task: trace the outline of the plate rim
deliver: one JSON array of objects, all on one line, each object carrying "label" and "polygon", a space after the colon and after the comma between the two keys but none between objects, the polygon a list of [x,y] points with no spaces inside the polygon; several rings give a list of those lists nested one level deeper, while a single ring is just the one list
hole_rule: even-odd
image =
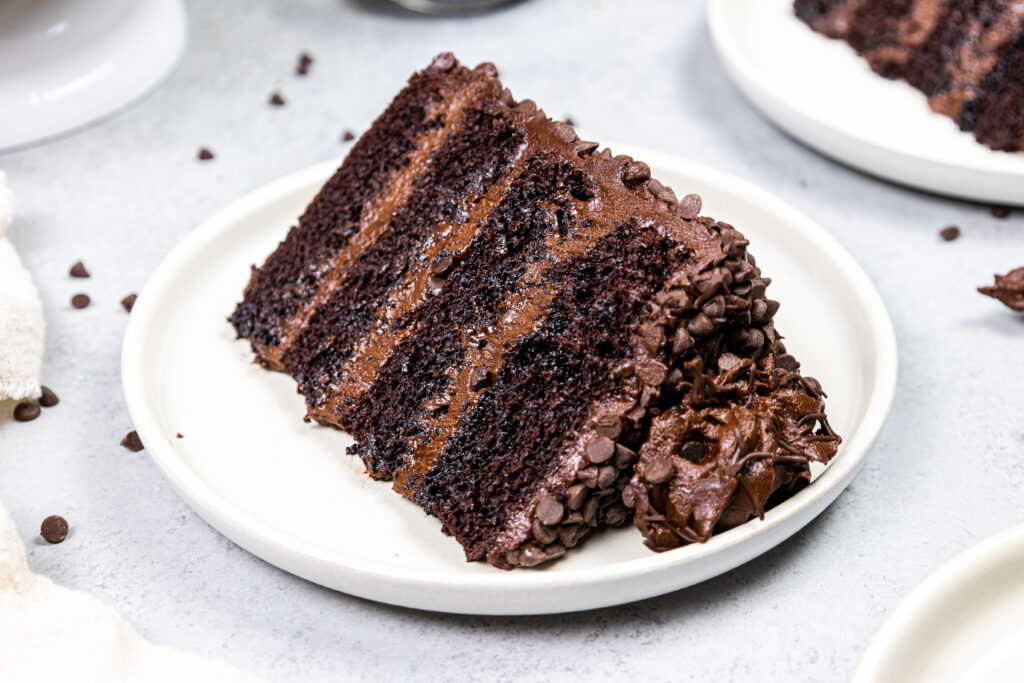
[{"label": "plate rim", "polygon": [[[984,166],[975,159],[968,159],[963,163],[954,163],[935,154],[930,150],[914,150],[899,146],[886,146],[859,131],[848,131],[828,120],[809,115],[799,108],[790,106],[770,88],[763,87],[754,76],[758,73],[743,56],[743,51],[730,27],[728,12],[731,5],[749,0],[708,0],[707,23],[716,53],[733,83],[751,105],[783,132],[830,159],[870,175],[899,185],[942,195],[978,202],[998,202],[1016,206],[1024,205],[1021,189],[1015,192],[984,189],[964,190],[959,180],[945,180],[951,175],[973,174],[978,176],[977,186],[983,185],[982,180],[1004,183],[1013,182],[1024,184],[1024,163],[1019,172],[1004,172]],[[898,173],[885,163],[871,163],[863,151],[848,151],[870,149],[873,155],[898,159],[905,165],[917,168],[917,175],[927,175],[931,181]],[[845,145],[824,143],[813,133],[815,129],[823,131],[835,139],[844,139]],[[804,125],[795,126],[784,121],[786,116],[792,116]],[[1009,153],[990,150],[994,154],[1016,154],[1024,158],[1024,151]],[[793,14],[792,21],[800,21]]]},{"label": "plate rim", "polygon": [[892,612],[886,617],[882,625],[870,642],[855,670],[853,683],[872,683],[877,682],[903,641],[915,631],[916,624],[934,602],[955,593],[963,591],[968,584],[983,577],[1014,557],[1024,554],[1024,524],[1018,524],[995,534],[962,551],[936,569],[906,595]]},{"label": "plate rim", "polygon": [[[256,208],[302,187],[324,182],[336,170],[342,159],[334,159],[293,172],[251,191],[209,217],[187,235],[164,257],[140,292],[124,334],[121,359],[122,384],[128,411],[149,455],[182,498],[208,524],[247,551],[288,572],[341,591],[382,602],[435,611],[486,614],[534,614],[575,611],[629,602],[640,598],[575,600],[585,606],[566,608],[537,606],[529,608],[513,605],[456,609],[432,606],[432,600],[388,599],[326,584],[319,570],[299,572],[281,565],[281,553],[348,572],[354,576],[424,588],[515,590],[546,590],[578,588],[582,580],[593,585],[656,574],[700,560],[706,556],[727,555],[730,550],[754,538],[785,534],[767,547],[773,547],[811,521],[841,493],[857,473],[886,421],[895,393],[897,377],[897,346],[893,325],[879,293],[852,255],[819,224],[780,198],[734,175],[668,154],[626,145],[613,145],[617,150],[645,159],[651,166],[701,178],[712,184],[730,189],[784,217],[788,226],[839,262],[848,282],[856,291],[870,325],[870,337],[876,358],[873,385],[858,429],[844,451],[818,479],[826,484],[808,487],[770,511],[765,520],[754,520],[713,537],[709,542],[596,567],[551,571],[505,572],[460,574],[438,570],[418,570],[352,555],[299,538],[250,516],[221,497],[174,450],[156,422],[158,411],[147,404],[143,366],[146,330],[160,310],[155,303],[173,282],[175,276],[204,246]],[[762,554],[767,548],[737,562],[719,562],[722,566],[698,580],[676,586],[673,590],[705,580]],[[816,511],[789,531],[777,528],[811,508]]]}]

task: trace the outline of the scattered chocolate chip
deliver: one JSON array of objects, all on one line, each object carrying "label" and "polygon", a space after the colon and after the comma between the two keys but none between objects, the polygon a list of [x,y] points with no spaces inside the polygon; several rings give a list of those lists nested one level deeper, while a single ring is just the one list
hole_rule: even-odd
[{"label": "scattered chocolate chip", "polygon": [[497,68],[492,62],[482,62],[475,67],[474,71],[483,73],[492,77],[496,78],[500,75]]},{"label": "scattered chocolate chip", "polygon": [[979,292],[996,299],[1015,311],[1024,312],[1024,266],[1013,270],[1005,275],[995,275],[995,284],[991,286],[978,287]]},{"label": "scattered chocolate chip", "polygon": [[643,476],[646,481],[655,485],[662,484],[668,481],[672,478],[674,468],[671,460],[667,457],[662,455],[656,457],[646,465]]},{"label": "scattered chocolate chip", "polygon": [[616,450],[614,462],[615,467],[620,470],[625,470],[636,460],[637,454],[627,447],[620,444],[616,444]]},{"label": "scattered chocolate chip", "polygon": [[428,276],[427,283],[427,288],[431,294],[437,294],[441,292],[445,284],[445,278],[431,274]]},{"label": "scattered chocolate chip", "polygon": [[120,445],[134,452],[137,452],[143,450],[144,446],[136,431],[133,430],[126,435],[122,440]]},{"label": "scattered chocolate chip", "polygon": [[580,483],[581,484],[575,484],[567,490],[567,498],[566,502],[570,510],[579,510],[586,500],[588,493],[588,489],[584,484]]},{"label": "scattered chocolate chip", "polygon": [[1003,219],[1009,216],[1011,212],[1009,207],[1003,206],[993,206],[991,209],[992,216],[996,218]]},{"label": "scattered chocolate chip", "polygon": [[565,513],[565,508],[562,502],[551,496],[546,496],[540,500],[537,506],[536,511],[537,518],[546,525],[553,526],[561,522]]},{"label": "scattered chocolate chip", "polygon": [[531,530],[533,537],[541,543],[548,544],[558,539],[558,533],[557,529],[550,526],[544,525],[539,518],[535,518],[532,523]]},{"label": "scattered chocolate chip", "polygon": [[276,106],[284,106],[286,102],[282,95],[278,92],[274,92],[269,99],[269,104]]},{"label": "scattered chocolate chip", "polygon": [[351,141],[355,139],[355,134],[350,130],[345,130],[342,136],[343,141],[347,142]]},{"label": "scattered chocolate chip", "polygon": [[656,360],[650,359],[637,363],[636,368],[636,375],[647,385],[656,387],[661,385],[665,380],[667,373],[667,367],[662,363]]},{"label": "scattered chocolate chip", "polygon": [[702,207],[702,199],[699,195],[690,193],[683,197],[676,208],[676,214],[687,220],[692,220],[698,216]]},{"label": "scattered chocolate chip", "polygon": [[529,116],[533,114],[537,111],[537,105],[532,99],[524,99],[517,104],[516,110]]},{"label": "scattered chocolate chip", "polygon": [[615,448],[615,444],[609,437],[599,436],[590,440],[585,448],[586,459],[593,464],[601,464],[607,462],[614,454]]},{"label": "scattered chocolate chip", "polygon": [[633,161],[625,166],[622,171],[622,181],[628,185],[636,185],[650,179],[651,171],[648,165],[641,161]]},{"label": "scattered chocolate chip", "polygon": [[599,473],[598,467],[590,466],[580,469],[577,473],[577,480],[588,488],[593,488],[596,486]]},{"label": "scattered chocolate chip", "polygon": [[622,417],[618,412],[608,409],[598,414],[595,420],[595,431],[598,435],[612,439],[618,438],[621,434],[623,427]]},{"label": "scattered chocolate chip", "polygon": [[307,75],[313,62],[313,58],[308,53],[304,52],[300,54],[296,68],[296,73],[303,76]]},{"label": "scattered chocolate chip", "polygon": [[182,439],[183,437],[184,436],[180,433],[176,433],[176,438],[178,439]]},{"label": "scattered chocolate chip", "polygon": [[561,141],[567,143],[571,143],[578,139],[574,129],[572,126],[562,122],[554,121],[552,124],[552,131],[555,137]]},{"label": "scattered chocolate chip", "polygon": [[595,496],[593,496],[588,499],[583,508],[582,513],[584,523],[592,527],[596,526],[597,514],[599,507],[599,499]]},{"label": "scattered chocolate chip", "polygon": [[89,278],[90,276],[89,272],[86,269],[81,261],[77,261],[70,269],[69,273],[71,277],[82,278]]},{"label": "scattered chocolate chip", "polygon": [[676,332],[673,341],[672,351],[674,355],[680,355],[691,348],[694,344],[693,338],[684,326],[680,326]]},{"label": "scattered chocolate chip", "polygon": [[618,470],[613,466],[610,465],[599,468],[599,474],[597,484],[598,489],[606,489],[612,486],[618,475]]},{"label": "scattered chocolate chip", "polygon": [[38,404],[29,402],[22,402],[17,404],[13,412],[14,419],[19,422],[26,422],[34,420],[41,414],[41,410]]},{"label": "scattered chocolate chip", "polygon": [[451,52],[444,52],[437,55],[433,60],[431,66],[442,71],[447,71],[451,69],[455,66],[456,60],[454,56]]},{"label": "scattered chocolate chip", "polygon": [[537,565],[547,559],[547,555],[539,548],[530,544],[523,546],[520,556],[520,564],[524,567],[529,567]]},{"label": "scattered chocolate chip", "polygon": [[949,242],[957,239],[961,235],[961,231],[959,227],[952,225],[941,230],[939,234],[943,240]]},{"label": "scattered chocolate chip", "polygon": [[137,296],[134,292],[121,299],[121,303],[125,310],[130,313],[131,312],[137,298]]},{"label": "scattered chocolate chip", "polygon": [[83,309],[88,306],[91,302],[90,296],[80,293],[73,296],[71,300],[72,306],[77,309]]},{"label": "scattered chocolate chip", "polygon": [[694,336],[701,336],[709,334],[714,330],[714,324],[707,315],[702,312],[691,318],[687,325],[687,329],[690,334]]},{"label": "scattered chocolate chip", "polygon": [[66,539],[69,531],[69,526],[66,520],[62,517],[58,515],[52,515],[43,520],[40,530],[40,534],[44,540],[52,544],[59,543]]},{"label": "scattered chocolate chip", "polygon": [[482,365],[474,368],[470,371],[469,380],[469,388],[473,391],[478,391],[493,386],[495,379],[495,374]]},{"label": "scattered chocolate chip", "polygon": [[455,265],[454,259],[449,255],[438,255],[431,264],[430,271],[436,275],[441,276],[445,276],[449,274]]},{"label": "scattered chocolate chip", "polygon": [[58,396],[49,388],[45,386],[41,386],[41,396],[39,400],[40,405],[47,408],[56,406],[59,402]]},{"label": "scattered chocolate chip", "polygon": [[213,160],[214,156],[213,152],[205,147],[203,147],[198,150],[197,157],[198,159],[204,161]]}]

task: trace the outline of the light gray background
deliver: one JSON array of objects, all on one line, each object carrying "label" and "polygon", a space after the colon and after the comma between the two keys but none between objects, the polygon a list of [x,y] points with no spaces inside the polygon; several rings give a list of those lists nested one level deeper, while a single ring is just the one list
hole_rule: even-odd
[{"label": "light gray background", "polygon": [[[185,60],[161,89],[127,111],[70,137],[0,157],[16,195],[16,219],[10,235],[41,288],[48,323],[44,383],[56,389],[62,403],[27,425],[0,419],[0,497],[15,516],[34,570],[105,599],[154,641],[225,659],[279,681],[451,679],[498,680],[559,678],[570,675],[612,679],[837,681],[848,679],[872,635],[901,598],[939,565],[984,537],[1023,521],[1024,423],[1022,412],[1024,320],[974,292],[974,287],[1024,262],[1024,210],[1000,222],[983,207],[900,189],[836,165],[787,138],[758,115],[728,82],[705,31],[703,4],[695,0],[532,0],[497,13],[466,19],[426,19],[365,0],[189,1],[191,36]],[[447,48],[467,62],[494,61],[516,96],[534,98],[553,116],[571,115],[587,135],[651,147],[702,161],[751,180],[806,211],[848,247],[874,280],[891,312],[900,345],[900,382],[891,416],[861,475],[827,512],[788,542],[733,572],[695,587],[642,603],[580,614],[530,618],[459,617],[386,607],[319,588],[256,559],[212,530],[180,500],[147,457],[117,445],[130,426],[119,383],[119,348],[126,317],[118,301],[140,287],[164,255],[199,222],[237,197],[279,176],[343,153],[342,129],[364,130],[413,71]],[[74,531],[65,543],[49,547],[36,539],[39,522],[53,512],[67,516]],[[292,75],[297,54],[306,49],[317,59],[308,78]],[[937,230],[953,222],[964,229],[959,242],[942,243]],[[70,280],[67,267],[83,258],[93,278]],[[94,304],[78,312],[67,301],[78,290],[91,294]],[[265,104],[276,88],[288,99],[284,109]],[[212,163],[194,160],[201,144],[216,151]]]}]

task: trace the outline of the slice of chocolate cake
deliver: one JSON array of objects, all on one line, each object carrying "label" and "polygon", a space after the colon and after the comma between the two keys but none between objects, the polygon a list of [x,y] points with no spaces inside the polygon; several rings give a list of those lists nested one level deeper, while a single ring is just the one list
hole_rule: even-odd
[{"label": "slice of chocolate cake", "polygon": [[814,0],[795,0],[796,14],[814,29],[831,37],[844,39],[865,58],[874,70],[885,77],[902,78],[926,94],[933,110],[954,119],[963,130],[973,132],[979,141],[997,150],[1016,151],[1024,148],[1024,2],[1018,0]]},{"label": "slice of chocolate cake", "polygon": [[[662,465],[647,442],[654,423],[661,456],[713,451],[718,432],[696,433],[724,405],[744,437],[724,455],[734,484],[717,490],[719,514],[700,517],[711,527],[733,525],[762,512],[769,494],[783,495],[808,476],[808,461],[828,461],[839,442],[826,425],[817,384],[801,378],[791,357],[784,355],[772,322],[777,304],[764,298],[767,281],[746,252],[747,241],[731,226],[698,216],[701,200],[693,194],[682,199],[651,177],[648,165],[579,139],[571,126],[548,119],[530,100],[514,101],[489,63],[467,70],[446,52],[413,78],[351,152],[264,266],[255,270],[231,321],[265,367],[291,373],[308,403],[307,419],[349,430],[368,472],[439,518],[472,560],[483,559],[499,567],[530,566],[560,555],[597,527],[637,520],[655,550],[672,544],[652,540],[651,515],[662,515],[677,537],[688,536],[683,500],[658,493],[666,486],[681,490],[695,477],[676,462]],[[668,444],[669,416],[681,410],[689,426]],[[728,366],[736,378],[706,377],[703,369]],[[783,435],[775,440],[765,431],[778,422]],[[761,438],[748,433],[750,423],[766,434]]]}]

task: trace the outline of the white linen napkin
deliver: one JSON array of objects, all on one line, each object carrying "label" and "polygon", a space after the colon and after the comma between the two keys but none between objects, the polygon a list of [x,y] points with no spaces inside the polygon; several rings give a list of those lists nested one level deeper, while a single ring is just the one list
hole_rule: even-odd
[{"label": "white linen napkin", "polygon": [[13,206],[12,195],[6,184],[5,174],[0,170],[0,401],[36,398],[41,392],[39,377],[43,352],[44,326],[42,307],[37,289],[29,273],[23,266],[11,243],[4,235],[11,220]]},{"label": "white linen napkin", "polygon": [[25,551],[10,515],[0,503],[0,680],[22,683],[221,683],[258,683],[262,680],[223,663],[150,643],[142,637],[114,610],[92,596],[57,585],[47,578],[31,572],[27,564]]}]

